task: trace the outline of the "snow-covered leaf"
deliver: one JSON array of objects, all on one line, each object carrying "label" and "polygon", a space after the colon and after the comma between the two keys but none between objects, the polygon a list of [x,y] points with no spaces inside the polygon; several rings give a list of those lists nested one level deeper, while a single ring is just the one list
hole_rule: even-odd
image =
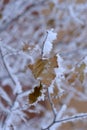
[{"label": "snow-covered leaf", "polygon": [[56,39],[57,35],[58,34],[54,32],[52,28],[51,30],[47,31],[47,37],[43,47],[43,57],[44,57],[50,54],[51,51],[53,46],[52,42]]}]

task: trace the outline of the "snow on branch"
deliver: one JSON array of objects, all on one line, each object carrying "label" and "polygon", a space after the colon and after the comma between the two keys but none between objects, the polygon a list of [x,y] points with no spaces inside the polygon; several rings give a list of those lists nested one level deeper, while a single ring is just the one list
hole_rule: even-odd
[{"label": "snow on branch", "polygon": [[58,123],[62,123],[60,124],[65,123],[72,122],[78,120],[82,120],[86,118],[87,118],[87,113],[80,113],[78,114],[70,117],[66,117],[62,119],[60,119],[51,123],[47,128],[43,128],[40,130],[49,130],[49,128],[51,128],[54,124]]},{"label": "snow on branch", "polygon": [[87,113],[81,113],[70,117],[68,117],[55,121],[55,123],[63,123],[72,122],[78,120],[82,120],[86,118],[87,118]]},{"label": "snow on branch", "polygon": [[43,48],[42,53],[43,58],[44,57],[50,54],[51,51],[53,46],[52,43],[56,38],[57,37],[57,33],[55,33],[53,29],[49,30],[48,29],[46,39],[43,45],[43,46],[42,50]]},{"label": "snow on branch", "polygon": [[8,73],[10,78],[11,78],[12,82],[14,83],[15,87],[14,93],[18,93],[22,92],[22,87],[18,79],[15,75],[15,73],[14,75],[11,68],[10,68],[5,56],[3,54],[3,48],[0,44],[0,52],[1,56],[4,66]]}]

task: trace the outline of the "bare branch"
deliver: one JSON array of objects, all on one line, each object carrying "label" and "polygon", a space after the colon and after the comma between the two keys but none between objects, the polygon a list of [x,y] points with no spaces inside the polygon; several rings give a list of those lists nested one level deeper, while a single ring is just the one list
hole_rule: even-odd
[{"label": "bare branch", "polygon": [[78,120],[82,120],[83,118],[87,118],[87,113],[80,113],[80,114],[73,116],[61,119],[57,121],[54,122],[57,123],[63,123],[72,122]]},{"label": "bare branch", "polygon": [[16,85],[15,82],[15,81],[9,69],[5,60],[2,52],[2,48],[0,46],[0,52],[3,64],[8,73],[10,78],[15,85]]},{"label": "bare branch", "polygon": [[68,117],[61,119],[58,120],[53,122],[46,128],[45,128],[41,130],[46,130],[50,128],[52,127],[50,126],[52,126],[56,123],[63,123],[72,122],[78,120],[84,120],[82,119],[87,118],[87,113],[81,113],[79,114],[74,116]]},{"label": "bare branch", "polygon": [[9,66],[8,62],[6,62],[5,57],[2,52],[2,47],[0,47],[0,52],[4,66],[6,69],[10,78],[15,86],[15,88],[14,93],[18,93],[22,92],[22,87],[18,79],[12,72],[11,68]]}]

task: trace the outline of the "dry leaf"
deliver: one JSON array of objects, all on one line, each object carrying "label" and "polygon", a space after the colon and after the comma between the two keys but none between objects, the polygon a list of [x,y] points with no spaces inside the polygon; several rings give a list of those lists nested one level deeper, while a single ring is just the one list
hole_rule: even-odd
[{"label": "dry leaf", "polygon": [[33,93],[32,91],[29,95],[29,103],[32,104],[36,102],[37,100],[38,102],[38,98],[41,96],[42,92],[41,93],[42,88],[42,84],[40,82],[40,85],[35,87]]},{"label": "dry leaf", "polygon": [[50,84],[55,77],[54,68],[58,67],[57,61],[57,57],[55,55],[53,58],[45,59],[47,60],[39,59],[37,60],[35,64],[31,65],[28,65],[28,66],[32,71],[33,74],[36,79],[39,78],[40,78],[42,83],[47,85],[51,85]]},{"label": "dry leaf", "polygon": [[34,65],[28,65],[28,66],[32,71],[33,74],[35,78],[38,78],[44,69],[45,66],[47,62],[47,60],[38,59]]},{"label": "dry leaf", "polygon": [[84,70],[86,66],[86,65],[87,64],[84,63],[80,64],[80,66],[76,68],[77,73],[78,71],[78,76],[81,83],[83,83],[84,77]]},{"label": "dry leaf", "polygon": [[47,21],[47,25],[53,27],[54,27],[55,23],[54,19],[51,19]]},{"label": "dry leaf", "polygon": [[69,78],[68,79],[69,84],[74,83],[72,82],[76,82],[75,81],[78,76],[74,71],[73,73],[71,73]]},{"label": "dry leaf", "polygon": [[81,83],[83,83],[84,77],[84,70],[86,66],[86,65],[87,64],[84,63],[80,64],[80,66],[76,66],[75,71],[76,72],[72,72],[68,77],[68,81],[70,84],[74,82],[75,82],[76,78],[78,78],[79,79]]}]

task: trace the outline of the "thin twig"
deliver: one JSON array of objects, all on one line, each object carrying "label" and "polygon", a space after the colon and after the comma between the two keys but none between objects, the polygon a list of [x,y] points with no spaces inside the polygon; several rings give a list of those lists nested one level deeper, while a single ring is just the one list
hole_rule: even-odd
[{"label": "thin twig", "polygon": [[15,85],[16,85],[15,81],[12,75],[9,70],[7,65],[3,56],[2,49],[0,46],[0,52],[3,64],[6,69],[8,73],[10,78]]},{"label": "thin twig", "polygon": [[52,128],[50,127],[56,123],[63,123],[72,122],[78,120],[80,120],[84,118],[87,118],[87,113],[83,113],[73,116],[61,119],[60,119],[57,121],[55,121],[48,126],[47,128],[41,129],[42,130],[46,130],[50,128]]},{"label": "thin twig", "polygon": [[[36,2],[35,4],[35,2],[31,4],[26,6],[24,10],[21,14],[19,14],[12,19],[4,25],[5,26],[0,27],[0,32],[2,32],[8,28],[11,24],[11,23],[16,22],[14,21],[19,20],[20,17],[22,17],[29,11],[33,8],[39,5],[43,5],[46,1],[47,0],[43,0],[40,2]],[[14,23],[14,24],[15,24],[16,23]]]},{"label": "thin twig", "polygon": [[48,96],[49,102],[51,106],[52,111],[54,116],[54,121],[56,117],[56,115],[52,101],[50,96],[49,89],[47,89]]},{"label": "thin twig", "polygon": [[64,123],[74,121],[78,119],[79,120],[85,118],[87,118],[87,113],[82,113],[84,114],[80,114],[73,116],[62,119],[61,119],[57,121],[54,122],[56,123]]},{"label": "thin twig", "polygon": [[54,118],[52,122],[48,127],[44,129],[43,128],[40,130],[49,130],[51,126],[55,123],[56,117],[56,115],[53,105],[49,92],[49,90],[47,88],[48,97],[51,108],[54,116]]},{"label": "thin twig", "polygon": [[43,53],[44,45],[47,39],[48,35],[48,31],[45,33],[47,33],[45,38],[43,42],[41,53],[41,57],[43,58]]}]

